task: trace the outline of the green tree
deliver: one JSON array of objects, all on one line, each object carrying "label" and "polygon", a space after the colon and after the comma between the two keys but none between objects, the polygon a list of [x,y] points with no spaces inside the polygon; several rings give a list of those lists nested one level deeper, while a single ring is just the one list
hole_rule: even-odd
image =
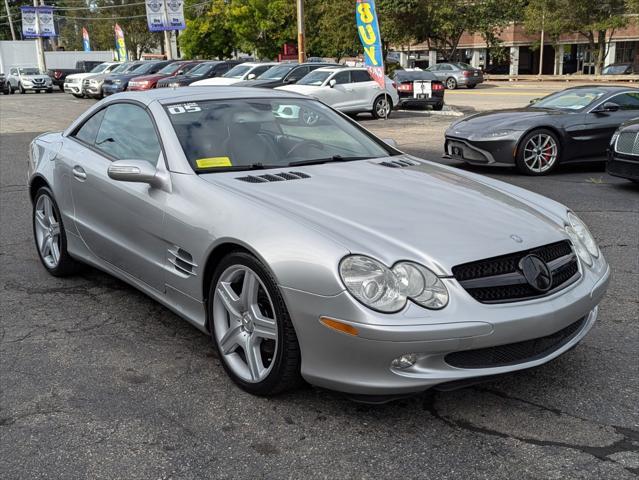
[{"label": "green tree", "polygon": [[248,52],[254,53],[260,58],[275,58],[284,44],[296,42],[296,19],[295,2],[288,0],[228,0],[228,28],[236,34],[238,41],[238,47]]},{"label": "green tree", "polygon": [[354,55],[362,51],[356,28],[355,5],[354,0],[333,0],[329,3],[325,0],[306,0],[306,49],[309,56],[332,57],[339,61],[342,57]]},{"label": "green tree", "polygon": [[212,0],[210,5],[206,5],[206,10],[202,12],[194,8],[190,10],[187,16],[187,27],[179,37],[180,47],[185,58],[211,58],[216,57],[220,59],[230,57],[233,53],[237,42],[235,34],[228,26],[228,3],[224,0]]}]

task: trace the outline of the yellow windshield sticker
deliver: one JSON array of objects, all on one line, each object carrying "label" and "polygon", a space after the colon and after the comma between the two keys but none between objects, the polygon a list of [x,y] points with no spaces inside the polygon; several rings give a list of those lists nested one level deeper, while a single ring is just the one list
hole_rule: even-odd
[{"label": "yellow windshield sticker", "polygon": [[206,168],[227,167],[232,166],[232,164],[229,157],[212,157],[208,158],[196,159],[196,164],[198,168]]}]

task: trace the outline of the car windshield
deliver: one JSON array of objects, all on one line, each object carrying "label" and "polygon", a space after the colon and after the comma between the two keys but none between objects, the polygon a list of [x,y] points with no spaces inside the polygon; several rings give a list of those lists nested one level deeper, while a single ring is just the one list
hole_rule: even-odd
[{"label": "car windshield", "polygon": [[132,70],[136,73],[146,73],[153,69],[156,65],[156,62],[145,62],[139,65],[139,67]]},{"label": "car windshield", "polygon": [[108,66],[108,64],[100,64],[93,68],[89,73],[100,73],[104,71]]},{"label": "car windshield", "polygon": [[298,85],[307,85],[318,86],[323,85],[324,81],[334,72],[328,71],[315,70],[307,75],[297,82]]},{"label": "car windshield", "polygon": [[320,102],[306,99],[253,99],[212,100],[166,105],[165,108],[185,154],[195,171],[208,173],[229,170],[244,170],[296,166],[313,163],[338,162],[383,157],[395,154],[393,150],[364,131],[353,122],[346,119]]},{"label": "car windshield", "polygon": [[605,90],[598,88],[577,88],[562,91],[548,96],[531,105],[530,108],[543,108],[565,110],[573,110],[575,111],[582,110],[605,94]]},{"label": "car windshield", "polygon": [[194,77],[202,76],[206,74],[213,68],[214,64],[206,63],[204,63],[194,68],[190,71],[188,73],[189,76],[196,76]]},{"label": "car windshield", "polygon": [[19,73],[22,75],[39,75],[40,73],[39,69],[37,68],[19,68]]},{"label": "car windshield", "polygon": [[176,63],[171,63],[167,65],[161,69],[156,73],[160,74],[171,74],[175,72],[180,69],[183,65],[183,64],[179,62],[174,62]]},{"label": "car windshield", "polygon": [[260,80],[280,80],[290,71],[297,65],[279,65],[270,68],[260,76]]},{"label": "car windshield", "polygon": [[628,65],[610,65],[606,67],[605,67],[602,73],[605,75],[614,75],[625,74],[628,68]]},{"label": "car windshield", "polygon": [[121,72],[118,73],[124,73],[139,72],[144,63],[132,63],[134,64],[130,64],[128,68],[127,68]]},{"label": "car windshield", "polygon": [[126,63],[122,63],[124,64],[119,65],[112,70],[111,73],[121,73],[127,71],[127,70],[131,65]]},{"label": "car windshield", "polygon": [[224,77],[229,78],[241,78],[253,68],[252,66],[246,65],[237,65],[231,69],[226,73],[222,76]]}]

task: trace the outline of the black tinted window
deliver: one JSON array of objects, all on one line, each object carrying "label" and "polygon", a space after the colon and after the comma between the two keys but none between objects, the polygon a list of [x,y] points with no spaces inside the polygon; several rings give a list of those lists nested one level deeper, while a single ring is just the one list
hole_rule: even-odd
[{"label": "black tinted window", "polygon": [[350,72],[346,71],[344,71],[336,74],[333,78],[335,80],[337,84],[343,84],[350,83]]},{"label": "black tinted window", "polygon": [[154,165],[157,163],[160,152],[160,144],[153,124],[147,112],[137,105],[127,104],[115,104],[107,108],[96,138],[95,144],[97,148],[117,159],[133,159],[146,160]]},{"label": "black tinted window", "polygon": [[298,80],[304,77],[310,71],[308,67],[301,67],[296,69],[287,77],[294,80]]},{"label": "black tinted window", "polygon": [[358,70],[351,71],[351,73],[352,83],[365,82],[372,81],[372,79],[369,74],[368,71]]},{"label": "black tinted window", "polygon": [[101,110],[86,121],[74,135],[78,139],[90,145],[94,144],[96,137],[98,131],[105,113],[105,110]]},{"label": "black tinted window", "polygon": [[269,65],[265,66],[260,66],[253,69],[250,73],[252,73],[257,77],[258,77],[267,70],[272,67]]},{"label": "black tinted window", "polygon": [[609,100],[616,104],[620,106],[621,110],[639,110],[639,93],[627,93],[618,95]]}]

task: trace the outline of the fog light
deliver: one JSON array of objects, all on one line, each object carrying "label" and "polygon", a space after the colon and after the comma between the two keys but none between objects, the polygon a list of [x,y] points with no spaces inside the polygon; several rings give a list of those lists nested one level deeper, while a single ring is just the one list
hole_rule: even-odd
[{"label": "fog light", "polygon": [[409,368],[415,364],[417,360],[417,355],[413,353],[409,354],[405,354],[395,359],[391,363],[392,368],[404,369]]}]

